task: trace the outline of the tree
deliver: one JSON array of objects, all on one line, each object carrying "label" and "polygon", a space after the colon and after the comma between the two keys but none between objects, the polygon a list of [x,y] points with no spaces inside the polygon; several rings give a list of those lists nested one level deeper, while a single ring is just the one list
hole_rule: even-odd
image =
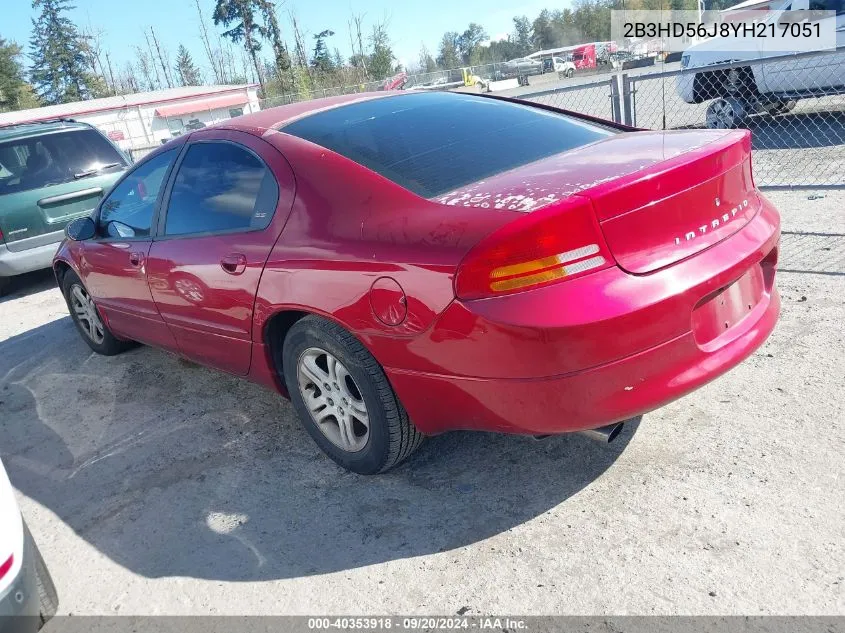
[{"label": "tree", "polygon": [[0,37],[0,111],[25,109],[39,106],[38,101],[33,94],[31,86],[24,81],[24,72],[19,60],[22,48],[15,43],[7,41]]},{"label": "tree", "polygon": [[371,53],[367,65],[370,73],[373,78],[378,80],[386,78],[392,74],[394,67],[393,63],[395,59],[387,32],[387,22],[374,24],[370,37]]},{"label": "tree", "polygon": [[344,59],[339,49],[335,46],[332,62],[336,70],[337,69],[342,69],[345,65]]},{"label": "tree", "polygon": [[176,76],[182,86],[197,86],[202,84],[202,80],[199,69],[196,66],[189,52],[184,45],[180,44],[177,51],[176,62],[174,68]]},{"label": "tree", "polygon": [[334,35],[334,31],[327,29],[313,36],[316,41],[313,56],[311,62],[314,68],[327,72],[332,70],[334,66],[329,50],[326,44],[326,38]]},{"label": "tree", "polygon": [[514,32],[512,38],[514,46],[515,57],[523,57],[529,54],[532,49],[532,25],[527,16],[518,16],[513,18],[514,26]]},{"label": "tree", "polygon": [[552,25],[551,19],[551,15],[548,9],[543,9],[534,21],[532,25],[532,45],[537,50],[542,50],[551,48],[556,46],[555,35]]},{"label": "tree", "polygon": [[281,31],[276,14],[275,6],[272,0],[260,0],[260,4],[261,12],[263,17],[265,37],[269,40],[273,50],[276,76],[282,81],[283,73],[287,72],[291,70],[291,59],[287,47],[282,38]]},{"label": "tree", "polygon": [[40,11],[37,19],[33,19],[33,31],[30,43],[30,56],[32,63],[30,74],[31,80],[39,97],[46,104],[68,103],[93,97],[98,88],[97,81],[102,79],[88,70],[85,49],[85,41],[75,25],[64,13],[75,8],[65,0],[33,0],[32,8]]},{"label": "tree", "polygon": [[479,59],[478,49],[482,41],[487,40],[487,35],[483,27],[476,23],[470,23],[467,29],[458,37],[457,42],[458,48],[464,64],[468,65],[478,63]]},{"label": "tree", "polygon": [[436,62],[425,45],[423,44],[421,47],[419,58],[419,64],[422,72],[430,73],[437,70],[437,66]]},{"label": "tree", "polygon": [[456,32],[448,32],[443,35],[439,48],[439,53],[437,59],[437,64],[444,69],[453,69],[460,66],[460,35]]},{"label": "tree", "polygon": [[217,0],[213,16],[215,25],[223,24],[228,30],[224,31],[222,35],[237,44],[242,42],[245,50],[252,62],[263,93],[264,83],[264,77],[258,57],[261,45],[259,38],[264,35],[264,29],[255,21],[255,10],[263,11],[263,0]]}]

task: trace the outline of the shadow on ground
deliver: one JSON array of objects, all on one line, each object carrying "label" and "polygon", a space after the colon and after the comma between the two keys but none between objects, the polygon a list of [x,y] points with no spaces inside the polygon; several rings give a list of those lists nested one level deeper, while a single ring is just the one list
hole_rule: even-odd
[{"label": "shadow on ground", "polygon": [[322,455],[295,420],[290,405],[279,396],[235,378],[183,362],[166,353],[142,347],[110,359],[91,354],[66,317],[0,343],[0,450],[15,487],[53,512],[95,548],[130,570],[147,577],[178,576],[243,581],[319,574],[458,548],[481,540],[538,517],[584,488],[613,464],[636,430],[635,422],[608,448],[576,434],[542,441],[489,434],[454,433],[430,439],[408,463],[388,474],[368,478],[345,473]]},{"label": "shadow on ground", "polygon": [[[822,111],[818,112],[804,112],[776,115],[761,114],[750,116],[745,123],[752,133],[752,150],[805,149],[831,147],[845,145],[845,112],[835,111]],[[670,127],[675,130],[703,129],[705,125],[703,120],[699,123]]]},{"label": "shadow on ground", "polygon": [[28,296],[57,286],[56,280],[52,269],[47,269],[28,273],[6,279],[5,284],[0,291],[0,304],[12,300]]}]

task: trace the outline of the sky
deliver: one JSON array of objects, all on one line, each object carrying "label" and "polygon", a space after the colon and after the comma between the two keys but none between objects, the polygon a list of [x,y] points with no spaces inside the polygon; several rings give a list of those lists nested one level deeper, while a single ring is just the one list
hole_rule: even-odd
[{"label": "sky", "polygon": [[[462,32],[471,21],[480,23],[491,38],[501,37],[512,31],[512,16],[525,14],[533,19],[542,8],[562,8],[569,5],[569,0],[528,1],[510,0],[406,0],[402,2],[387,0],[275,0],[285,36],[291,35],[286,11],[294,11],[312,51],[313,47],[312,35],[326,29],[335,30],[335,35],[327,40],[331,51],[337,46],[345,57],[351,55],[347,23],[352,12],[365,15],[364,21],[367,29],[377,20],[389,19],[388,31],[396,58],[405,65],[416,65],[422,43],[434,56],[443,33],[450,30]],[[123,66],[124,62],[132,59],[132,45],[145,45],[143,29],[151,26],[173,60],[178,44],[184,44],[209,81],[210,69],[199,35],[199,20],[194,0],[73,0],[76,7],[69,15],[80,26],[103,32],[103,47],[111,53],[112,65]],[[0,22],[0,37],[17,42],[27,51],[35,11],[31,8],[31,0],[0,0],[4,16]],[[199,0],[212,33],[223,31],[222,27],[214,27],[211,18],[215,0]]]}]

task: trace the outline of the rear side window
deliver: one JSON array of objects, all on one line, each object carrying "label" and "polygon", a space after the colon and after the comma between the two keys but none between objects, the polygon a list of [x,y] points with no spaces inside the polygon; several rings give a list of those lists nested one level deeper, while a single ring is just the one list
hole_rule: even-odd
[{"label": "rear side window", "polygon": [[615,130],[541,109],[499,100],[449,93],[421,93],[376,99],[335,108],[305,117],[283,127],[282,131],[316,143],[363,165],[421,196],[431,198],[468,184],[546,157],[594,142],[613,134]]},{"label": "rear side window", "polygon": [[245,148],[228,142],[203,142],[191,145],[178,168],[167,211],[165,226],[165,235],[178,235],[260,229],[266,228],[272,219],[278,199],[278,186],[272,173],[260,159]]},{"label": "rear side window", "polygon": [[88,129],[78,129],[19,139],[0,144],[0,195],[21,192],[83,179],[99,173],[125,168],[126,162],[119,152],[98,132]]}]

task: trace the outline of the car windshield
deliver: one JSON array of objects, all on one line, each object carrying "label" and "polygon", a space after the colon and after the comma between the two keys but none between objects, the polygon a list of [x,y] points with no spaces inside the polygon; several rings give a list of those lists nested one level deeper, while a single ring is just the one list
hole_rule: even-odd
[{"label": "car windshield", "polygon": [[602,139],[617,132],[613,129],[543,109],[490,98],[450,93],[431,93],[407,95],[370,100],[334,108],[305,117],[283,127],[282,131],[308,140],[345,156],[421,196],[432,198],[462,186],[552,155],[567,151]]},{"label": "car windshield", "polygon": [[126,162],[122,155],[99,133],[90,129],[76,129],[11,140],[0,144],[0,195],[22,192],[81,179],[103,172],[124,167]]}]

